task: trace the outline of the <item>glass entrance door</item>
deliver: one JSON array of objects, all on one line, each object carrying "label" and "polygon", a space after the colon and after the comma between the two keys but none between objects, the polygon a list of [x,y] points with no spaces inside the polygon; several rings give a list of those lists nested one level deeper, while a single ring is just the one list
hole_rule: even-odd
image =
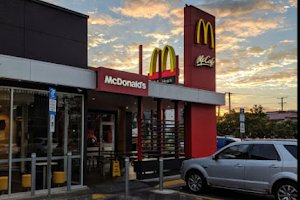
[{"label": "glass entrance door", "polygon": [[100,136],[104,150],[107,151],[114,151],[115,149],[115,143],[114,122],[114,115],[112,114],[101,114],[100,123]]}]

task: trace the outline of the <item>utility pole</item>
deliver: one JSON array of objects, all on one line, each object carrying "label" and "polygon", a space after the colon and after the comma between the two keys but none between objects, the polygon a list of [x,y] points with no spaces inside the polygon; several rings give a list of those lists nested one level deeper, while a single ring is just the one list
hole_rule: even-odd
[{"label": "utility pole", "polygon": [[225,94],[228,94],[229,100],[229,115],[231,112],[231,102],[230,95],[233,94],[229,92],[225,92]]},{"label": "utility pole", "polygon": [[280,104],[281,104],[281,111],[283,111],[283,104],[287,103],[282,101],[284,100],[282,99],[287,98],[289,97],[280,97],[282,98],[278,98],[276,99],[281,99],[281,103],[277,103]]}]

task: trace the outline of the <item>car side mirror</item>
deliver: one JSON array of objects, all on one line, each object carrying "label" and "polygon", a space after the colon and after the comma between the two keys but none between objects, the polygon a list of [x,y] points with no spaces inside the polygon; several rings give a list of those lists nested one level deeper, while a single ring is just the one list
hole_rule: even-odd
[{"label": "car side mirror", "polygon": [[217,155],[213,155],[212,158],[214,160],[218,160],[218,156]]}]

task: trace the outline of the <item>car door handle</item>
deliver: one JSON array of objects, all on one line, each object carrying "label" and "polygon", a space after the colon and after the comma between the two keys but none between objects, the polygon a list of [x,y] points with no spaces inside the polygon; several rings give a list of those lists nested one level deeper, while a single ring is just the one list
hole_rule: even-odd
[{"label": "car door handle", "polygon": [[242,167],[244,165],[237,164],[235,165],[233,166],[235,167]]},{"label": "car door handle", "polygon": [[273,164],[268,167],[274,168],[278,168],[280,166],[277,166],[274,164]]}]

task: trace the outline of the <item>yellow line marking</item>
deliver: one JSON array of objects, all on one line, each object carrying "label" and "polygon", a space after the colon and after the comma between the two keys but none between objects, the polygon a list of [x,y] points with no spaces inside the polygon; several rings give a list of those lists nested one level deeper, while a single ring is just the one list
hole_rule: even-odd
[{"label": "yellow line marking", "polygon": [[[169,181],[163,182],[163,187],[167,187],[175,185],[184,184],[185,184],[185,181],[183,180],[172,180],[174,181]],[[159,188],[159,184],[154,187],[155,188]]]},{"label": "yellow line marking", "polygon": [[92,197],[94,199],[100,199],[112,196],[111,194],[93,194]]},{"label": "yellow line marking", "polygon": [[215,200],[223,200],[221,199],[214,198],[203,196],[192,194],[187,193],[179,192],[179,194],[183,194],[188,196],[192,196],[195,197],[200,200],[204,199]]}]

